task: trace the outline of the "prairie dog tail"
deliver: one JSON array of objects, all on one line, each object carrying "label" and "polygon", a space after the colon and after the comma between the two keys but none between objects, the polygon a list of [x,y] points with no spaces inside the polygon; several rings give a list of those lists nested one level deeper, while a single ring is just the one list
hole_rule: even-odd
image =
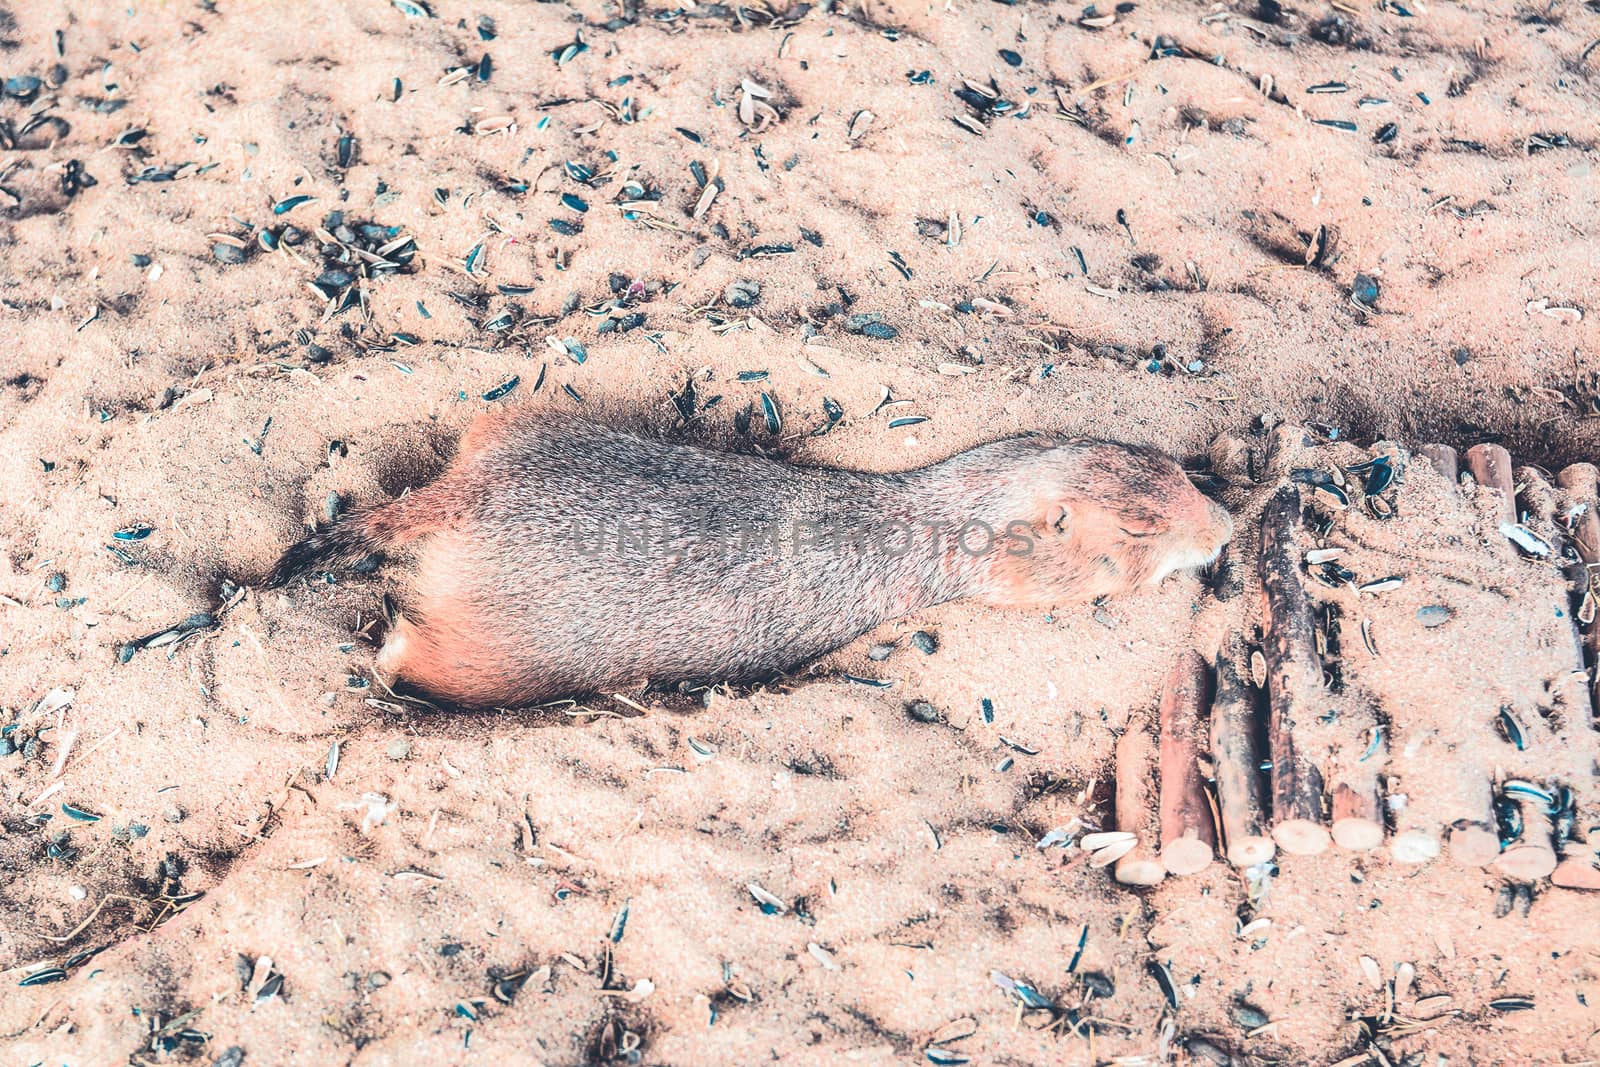
[{"label": "prairie dog tail", "polygon": [[426,534],[447,528],[458,518],[454,495],[446,487],[436,483],[390,502],[358,508],[337,519],[334,523],[289,547],[264,579],[265,587],[277,587],[316,567],[354,561],[406,543]]}]

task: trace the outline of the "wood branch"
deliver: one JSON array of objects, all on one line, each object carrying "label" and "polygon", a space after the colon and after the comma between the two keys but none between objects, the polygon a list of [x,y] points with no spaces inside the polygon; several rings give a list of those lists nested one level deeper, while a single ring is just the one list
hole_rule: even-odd
[{"label": "wood branch", "polygon": [[[1560,471],[1555,479],[1566,497],[1564,516],[1572,516],[1570,522],[1557,524],[1568,529],[1568,540],[1578,560],[1568,571],[1571,589],[1569,616],[1577,629],[1579,642],[1576,665],[1584,676],[1578,716],[1589,730],[1600,729],[1600,510],[1600,469],[1590,463],[1572,464]],[[1589,839],[1563,842],[1562,857],[1551,877],[1553,883],[1564,888],[1600,890],[1600,860],[1593,835],[1586,830],[1595,822],[1581,816],[1574,820],[1579,834]],[[1592,763],[1593,740],[1580,740],[1568,734],[1567,741],[1570,750],[1579,756],[1580,764]],[[1574,767],[1575,779],[1582,768]]]},{"label": "wood branch", "polygon": [[1236,637],[1217,658],[1215,693],[1211,715],[1211,740],[1222,841],[1227,859],[1236,866],[1247,867],[1270,860],[1275,852],[1267,812],[1267,788],[1261,772],[1261,752],[1257,741],[1259,718],[1255,691],[1243,679],[1244,660],[1242,642]]},{"label": "wood branch", "polygon": [[[1572,575],[1575,587],[1573,616],[1580,626],[1585,671],[1589,680],[1589,726],[1600,730],[1600,635],[1600,569],[1600,469],[1593,464],[1581,463],[1566,467],[1557,476],[1558,483],[1573,502],[1586,506],[1571,528],[1571,540],[1580,562]],[[1584,624],[1585,614],[1590,620]]]},{"label": "wood branch", "polygon": [[[1270,501],[1262,520],[1262,584],[1267,603],[1267,653],[1272,722],[1269,739],[1272,746],[1274,774],[1274,838],[1285,851],[1321,852],[1331,837],[1343,847],[1360,850],[1380,846],[1384,833],[1382,776],[1387,753],[1374,709],[1352,694],[1336,696],[1325,690],[1314,609],[1301,578],[1301,550],[1296,536],[1302,519],[1298,490],[1289,485]],[[1289,773],[1298,778],[1301,766],[1315,774],[1316,792],[1311,792],[1312,777],[1279,789],[1279,750],[1285,741],[1301,763]],[[1323,784],[1332,790],[1333,824],[1331,835],[1320,815]],[[1286,812],[1278,806],[1281,794],[1293,804]]]},{"label": "wood branch", "polygon": [[1303,751],[1296,731],[1315,717],[1322,690],[1322,665],[1317,655],[1312,606],[1299,577],[1301,552],[1295,536],[1302,522],[1299,492],[1293,485],[1285,485],[1269,500],[1261,519],[1260,575],[1263,589],[1270,714],[1268,740],[1272,763],[1271,785],[1273,837],[1285,851],[1294,854],[1318,854],[1327,848],[1331,838],[1323,816],[1323,781],[1320,768],[1322,753]]},{"label": "wood branch", "polygon": [[[1592,675],[1588,672],[1594,651],[1588,645],[1596,636],[1591,625],[1588,636],[1583,633],[1579,621],[1583,597],[1589,586],[1589,562],[1578,543],[1585,533],[1592,554],[1600,521],[1594,517],[1592,465],[1582,464],[1566,468],[1557,478],[1573,501],[1589,504],[1576,527],[1569,534],[1560,519],[1561,506],[1556,488],[1550,484],[1543,471],[1530,467],[1519,468],[1516,472],[1521,512],[1529,517],[1530,523],[1556,528],[1555,542],[1561,558],[1572,560],[1564,573],[1570,584],[1569,591],[1558,596],[1553,613],[1562,622],[1573,675],[1582,679],[1581,683],[1562,687],[1560,697],[1572,712],[1566,717],[1586,730],[1594,727],[1596,711]],[[1590,527],[1588,531],[1582,530],[1585,519]]]},{"label": "wood branch", "polygon": [[1209,448],[1209,457],[1213,471],[1221,477],[1231,480],[1250,480],[1250,450],[1245,442],[1225,431],[1215,436]]},{"label": "wood branch", "polygon": [[1385,764],[1386,748],[1379,733],[1359,753],[1341,759],[1342,775],[1334,785],[1331,798],[1331,836],[1341,848],[1360,851],[1375,849],[1383,844],[1385,828],[1383,809],[1383,793],[1380,768]]},{"label": "wood branch", "polygon": [[1502,446],[1491,444],[1478,444],[1468,449],[1466,455],[1468,469],[1479,486],[1497,491],[1499,521],[1506,523],[1516,523],[1515,488],[1511,456]]},{"label": "wood branch", "polygon": [[[1445,828],[1449,859],[1459,866],[1484,867],[1500,856],[1500,842],[1494,814],[1493,789],[1488,768],[1494,760],[1475,751],[1475,741],[1486,741],[1487,724],[1468,723],[1448,740],[1441,740],[1444,752],[1424,752],[1415,764],[1430,771],[1423,780],[1428,788],[1407,797],[1409,813],[1404,816],[1406,824],[1429,828],[1441,823]],[[1515,519],[1510,457],[1506,450],[1496,445],[1477,445],[1467,451],[1467,465],[1476,483],[1493,488],[1502,495],[1499,505],[1502,518]],[[1429,457],[1437,465],[1454,460],[1454,449]]]},{"label": "wood branch", "polygon": [[1153,769],[1154,746],[1148,734],[1137,721],[1130,721],[1116,745],[1115,774],[1115,819],[1118,830],[1136,835],[1137,840],[1132,849],[1115,862],[1113,873],[1118,882],[1130,885],[1153,885],[1163,881],[1166,871],[1150,843],[1156,839],[1156,820],[1152,818],[1149,791]]},{"label": "wood branch", "polygon": [[1419,454],[1423,456],[1446,481],[1455,486],[1459,484],[1459,463],[1457,451],[1453,447],[1440,444],[1427,444],[1418,449]]},{"label": "wood branch", "polygon": [[1286,476],[1294,462],[1303,451],[1313,445],[1310,436],[1304,427],[1283,423],[1273,428],[1268,435],[1264,464],[1265,469],[1260,481],[1266,482]]},{"label": "wood branch", "polygon": [[1215,856],[1216,837],[1208,799],[1197,757],[1201,750],[1202,722],[1211,701],[1211,679],[1208,665],[1198,653],[1191,650],[1181,655],[1167,677],[1160,708],[1160,859],[1167,872],[1176,875],[1194,874],[1209,865]]},{"label": "wood branch", "polygon": [[1523,830],[1521,838],[1504,849],[1492,865],[1493,869],[1509,877],[1531,882],[1551,875],[1558,863],[1554,847],[1554,825],[1548,812],[1539,802],[1512,798],[1520,811]]},{"label": "wood branch", "polygon": [[[1401,772],[1397,785],[1391,785],[1391,795],[1405,798],[1394,813],[1395,833],[1390,843],[1390,854],[1397,863],[1412,864],[1428,862],[1440,854],[1444,843],[1451,861],[1461,866],[1484,867],[1499,855],[1500,847],[1494,819],[1492,783],[1484,767],[1493,761],[1481,749],[1493,743],[1484,729],[1478,737],[1466,726],[1413,739],[1390,756]],[[1433,707],[1434,715],[1448,715],[1447,708]]]}]

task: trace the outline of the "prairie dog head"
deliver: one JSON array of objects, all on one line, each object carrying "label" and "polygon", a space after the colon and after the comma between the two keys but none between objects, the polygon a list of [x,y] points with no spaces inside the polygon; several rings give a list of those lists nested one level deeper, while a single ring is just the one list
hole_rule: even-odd
[{"label": "prairie dog head", "polygon": [[1122,593],[1157,584],[1174,572],[1205,566],[1215,560],[1232,536],[1234,523],[1226,509],[1197,490],[1177,462],[1157,449],[1098,441],[1057,442],[1047,439],[1027,439],[1035,454],[1022,462],[1004,493],[1033,531],[1029,552],[1014,554],[1001,565],[1000,600],[1015,606],[1045,607]]}]

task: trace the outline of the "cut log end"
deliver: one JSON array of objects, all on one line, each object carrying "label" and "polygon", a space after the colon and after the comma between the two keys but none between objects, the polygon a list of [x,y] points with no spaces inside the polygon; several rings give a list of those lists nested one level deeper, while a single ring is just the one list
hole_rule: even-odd
[{"label": "cut log end", "polygon": [[1543,842],[1528,842],[1512,845],[1499,855],[1492,865],[1495,870],[1511,878],[1526,881],[1534,881],[1551,875],[1557,867],[1556,855],[1552,847]]},{"label": "cut log end", "polygon": [[1327,828],[1314,821],[1306,819],[1286,819],[1273,827],[1273,839],[1287,853],[1294,855],[1315,855],[1326,851],[1331,842],[1331,834]]},{"label": "cut log end", "polygon": [[1210,865],[1214,857],[1214,849],[1209,843],[1201,839],[1190,837],[1168,842],[1162,849],[1160,855],[1161,861],[1168,873],[1180,876],[1197,873]]},{"label": "cut log end", "polygon": [[1137,851],[1117,861],[1113,871],[1115,880],[1123,885],[1150,886],[1158,884],[1165,878],[1166,870],[1162,862]]},{"label": "cut log end", "polygon": [[1457,485],[1459,481],[1459,459],[1456,450],[1450,446],[1439,444],[1429,444],[1419,449],[1419,453],[1425,457],[1439,474],[1452,485]]},{"label": "cut log end", "polygon": [[1342,781],[1335,787],[1332,799],[1332,837],[1341,848],[1357,851],[1371,850],[1382,845],[1384,836],[1384,825],[1382,817],[1382,803],[1377,781],[1362,782],[1360,789]]},{"label": "cut log end", "polygon": [[1229,840],[1227,855],[1229,862],[1238,867],[1247,867],[1268,861],[1275,855],[1276,846],[1271,837],[1260,835],[1248,835]]},{"label": "cut log end", "polygon": [[1448,853],[1451,861],[1461,866],[1484,867],[1496,860],[1500,853],[1500,843],[1496,832],[1488,827],[1472,824],[1451,828],[1448,838]]},{"label": "cut log end", "polygon": [[1551,880],[1554,885],[1568,889],[1600,890],[1600,869],[1587,857],[1569,857],[1558,864],[1551,875]]},{"label": "cut log end", "polygon": [[1415,864],[1427,863],[1438,857],[1441,851],[1441,842],[1437,836],[1421,830],[1409,830],[1396,835],[1391,843],[1390,850],[1392,858],[1398,863]]},{"label": "cut log end", "polygon": [[1479,486],[1497,492],[1496,504],[1500,512],[1501,521],[1514,523],[1516,519],[1515,484],[1511,456],[1502,446],[1491,444],[1478,444],[1468,449],[1465,457],[1468,468]]},{"label": "cut log end", "polygon": [[1363,817],[1349,817],[1334,820],[1330,833],[1334,841],[1343,849],[1355,851],[1367,851],[1381,846],[1384,838],[1384,829],[1382,824],[1371,819]]}]

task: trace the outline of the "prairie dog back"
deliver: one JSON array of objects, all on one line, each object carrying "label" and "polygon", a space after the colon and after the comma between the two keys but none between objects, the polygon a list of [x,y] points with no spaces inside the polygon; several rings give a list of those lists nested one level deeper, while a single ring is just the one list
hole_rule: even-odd
[{"label": "prairie dog back", "polygon": [[681,678],[738,679],[778,673],[838,646],[885,621],[948,600],[971,596],[1002,607],[1042,607],[1131,589],[1214,558],[1233,530],[1227,512],[1195,490],[1176,463],[1159,452],[1099,442],[1022,438],[981,446],[917,471],[881,474],[799,467],[763,457],[648,439],[575,417],[512,408],[482,417],[463,436],[456,458],[439,479],[395,501],[362,509],[289,549],[267,580],[279,585],[301,572],[418,540],[416,596],[380,652],[379,668],[438,698],[469,705],[517,705],[590,690]]}]

